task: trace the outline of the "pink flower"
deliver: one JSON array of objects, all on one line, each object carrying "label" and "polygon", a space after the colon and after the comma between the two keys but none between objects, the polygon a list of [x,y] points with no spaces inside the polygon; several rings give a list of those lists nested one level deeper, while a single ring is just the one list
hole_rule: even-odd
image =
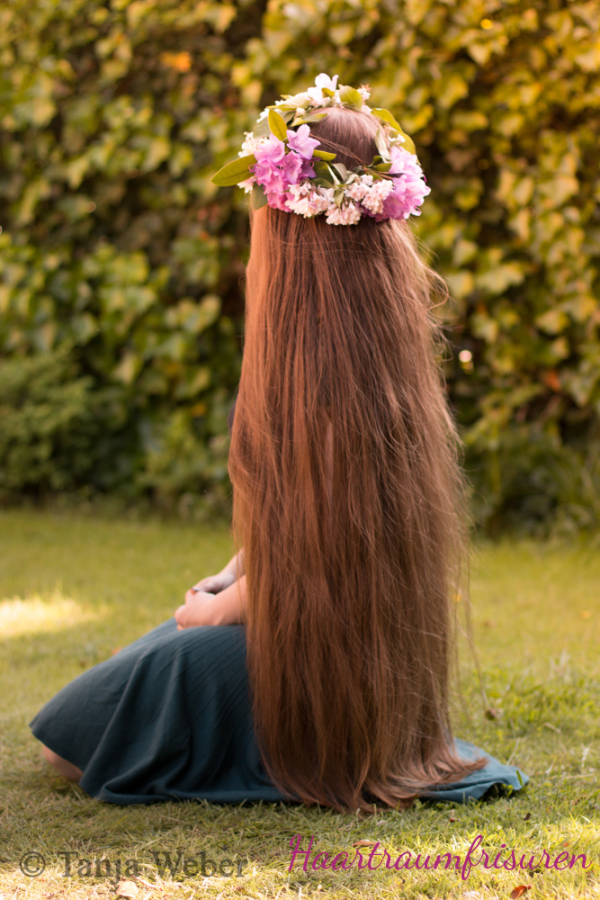
[{"label": "pink flower", "polygon": [[415,157],[403,148],[393,145],[390,152],[392,164],[388,174],[398,174],[403,173],[410,164],[411,157],[416,160],[416,157]]},{"label": "pink flower", "polygon": [[[274,208],[289,211],[287,201],[289,188],[297,184],[301,179],[314,177],[315,173],[310,160],[306,159],[293,149],[286,153],[284,143],[271,135],[268,141],[256,149],[255,154],[258,161],[249,168],[253,178],[246,181],[245,186],[251,181],[257,183],[262,186],[267,197],[268,205]],[[319,142],[311,141],[304,132],[299,138],[300,143],[307,141],[314,144]],[[295,138],[299,136],[292,132]],[[306,143],[301,145],[306,149]]]},{"label": "pink flower", "polygon": [[382,204],[373,209],[375,221],[381,221],[392,218],[397,219],[402,218],[407,219],[409,215],[420,215],[419,207],[427,195],[431,193],[431,189],[426,185],[421,167],[416,156],[401,148],[394,146],[391,149],[392,166],[388,173],[395,175],[393,182],[393,190],[386,198],[381,198]]},{"label": "pink flower", "polygon": [[269,141],[264,143],[260,146],[257,146],[254,153],[258,163],[266,162],[267,160],[271,163],[277,163],[282,159],[285,154],[285,144],[277,138],[271,133],[269,136]]},{"label": "pink flower", "polygon": [[417,181],[400,175],[396,181],[395,191],[385,199],[381,215],[375,217],[377,222],[387,218],[408,218],[409,214],[420,215],[419,207],[431,190],[422,180]]},{"label": "pink flower", "polygon": [[289,152],[284,158],[279,165],[284,177],[289,185],[296,184],[301,176],[303,160],[294,152]]},{"label": "pink flower", "polygon": [[296,183],[301,175],[302,167],[302,160],[294,153],[285,154],[285,144],[271,134],[268,142],[256,149],[255,154],[257,161],[250,169],[256,180],[265,190],[268,196],[276,192],[283,195],[287,190],[290,184]]},{"label": "pink flower", "polygon": [[268,205],[273,208],[279,209],[288,212],[288,208],[286,200],[286,193],[278,191],[266,191]]},{"label": "pink flower", "polygon": [[313,166],[313,162],[310,160],[302,160],[302,167],[299,180],[307,178],[314,178],[315,174]]},{"label": "pink flower", "polygon": [[313,151],[320,143],[318,140],[310,138],[310,129],[307,124],[303,124],[298,128],[297,132],[287,129],[288,142],[288,146],[299,154],[304,159],[308,160],[312,158]]},{"label": "pink flower", "polygon": [[264,188],[267,193],[275,191],[284,192],[287,187],[287,183],[284,179],[282,172],[276,164],[271,164],[270,160],[267,160],[263,163],[257,163],[249,168],[253,172],[256,182]]},{"label": "pink flower", "polygon": [[249,168],[258,183],[264,188],[267,193],[273,191],[283,191],[285,187],[281,172],[277,164],[285,157],[285,147],[284,143],[271,134],[269,140],[256,147],[254,152],[257,162]]}]

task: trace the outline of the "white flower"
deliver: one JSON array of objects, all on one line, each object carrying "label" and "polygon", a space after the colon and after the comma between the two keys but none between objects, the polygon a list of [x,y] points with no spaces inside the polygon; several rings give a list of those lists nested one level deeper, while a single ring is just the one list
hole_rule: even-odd
[{"label": "white flower", "polygon": [[355,180],[349,183],[345,190],[346,195],[355,201],[360,202],[367,193],[370,186],[373,182],[373,176],[366,174],[359,178],[355,176]]},{"label": "white flower", "polygon": [[333,79],[325,73],[320,73],[315,80],[315,84],[317,88],[325,88],[334,91],[336,90],[339,76],[335,75]]},{"label": "white flower", "polygon": [[383,204],[385,200],[394,190],[394,183],[390,180],[374,180],[370,174],[365,174],[355,181],[351,183],[346,187],[345,192],[346,196],[356,202],[361,203],[363,207],[376,215],[383,211]]},{"label": "white flower", "polygon": [[319,192],[326,200],[329,205],[334,204],[334,193],[335,193],[333,188],[325,188],[321,186],[318,188]]},{"label": "white flower", "polygon": [[330,98],[326,98],[321,89],[319,88],[309,88],[307,92],[309,95],[312,106],[317,107],[326,105],[326,100],[328,103]]},{"label": "white flower", "polygon": [[329,211],[326,221],[328,224],[339,225],[350,225],[355,224],[361,219],[361,212],[359,208],[356,204],[350,202],[339,207],[335,205]]},{"label": "white flower", "polygon": [[297,214],[302,215],[306,218],[310,217],[314,217],[325,211],[327,204],[317,194],[313,197],[306,197],[295,200],[287,200],[288,209]]},{"label": "white flower", "polygon": [[317,188],[309,180],[299,184],[290,186],[289,192],[293,198],[288,198],[287,205],[290,211],[305,217],[312,217],[326,212],[328,224],[354,224],[361,219],[361,210],[355,203],[346,202],[339,208],[334,200],[335,192],[334,188],[326,188],[321,186]]},{"label": "white flower", "polygon": [[250,193],[253,189],[256,182],[254,176],[251,177],[243,181],[238,183],[239,186],[244,188],[245,193]]},{"label": "white flower", "polygon": [[[283,105],[290,105],[295,98],[283,99],[283,98],[276,101],[272,105],[276,107]],[[260,114],[257,122],[260,122],[266,118],[267,118],[271,107],[266,107]],[[302,95],[298,95],[299,97]]]},{"label": "white flower", "polygon": [[245,139],[241,146],[241,150],[238,155],[243,156],[253,154],[257,148],[269,142],[269,137],[254,137],[253,132],[245,132]]},{"label": "white flower", "polygon": [[247,156],[251,153],[255,153],[257,149],[269,143],[269,136],[265,137],[255,138],[251,131],[246,131],[246,139],[242,145],[242,148],[238,154],[238,156]]},{"label": "white flower", "polygon": [[329,201],[320,194],[318,190],[314,188],[310,181],[306,181],[295,185],[290,185],[289,191],[292,195],[292,199],[287,199],[287,205],[289,210],[305,217],[313,217],[325,211],[329,205]]},{"label": "white flower", "polygon": [[394,190],[394,183],[390,180],[381,180],[374,183],[370,186],[366,187],[365,193],[361,200],[363,206],[375,215],[380,214],[383,210],[383,204],[385,200]]},{"label": "white flower", "polygon": [[345,195],[352,200],[357,202],[361,202],[366,193],[366,189],[359,181],[348,186],[345,190]]},{"label": "white flower", "polygon": [[311,100],[310,96],[307,91],[291,96],[285,101],[284,101],[287,105],[292,106],[302,107],[303,108],[310,104]]},{"label": "white flower", "polygon": [[367,89],[363,87],[359,87],[357,90],[361,97],[365,103],[370,97],[370,91]]}]

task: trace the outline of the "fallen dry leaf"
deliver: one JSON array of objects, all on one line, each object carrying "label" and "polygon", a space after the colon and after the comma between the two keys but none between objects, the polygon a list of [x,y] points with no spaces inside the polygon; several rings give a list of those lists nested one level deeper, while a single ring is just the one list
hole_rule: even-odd
[{"label": "fallen dry leaf", "polygon": [[122,881],[118,883],[116,890],[116,896],[124,898],[135,898],[139,890],[134,881]]},{"label": "fallen dry leaf", "polygon": [[113,656],[120,652],[122,648],[120,647],[116,647],[111,651],[111,655]]},{"label": "fallen dry leaf", "polygon": [[494,720],[500,718],[501,714],[501,710],[494,708],[488,708],[485,712],[485,716],[487,719]]},{"label": "fallen dry leaf", "polygon": [[518,900],[518,898],[522,897],[525,893],[531,889],[532,885],[519,885],[511,892],[510,896],[511,900]]},{"label": "fallen dry leaf", "polygon": [[585,620],[591,618],[592,614],[592,610],[586,610],[581,612],[581,618]]},{"label": "fallen dry leaf", "polygon": [[367,840],[360,840],[358,841],[353,843],[352,847],[363,847],[374,846],[379,842]]},{"label": "fallen dry leaf", "polygon": [[531,817],[531,813],[529,812],[528,811],[524,817],[523,816],[523,821],[528,821]]},{"label": "fallen dry leaf", "polygon": [[457,819],[453,817],[450,817],[448,821],[451,823],[453,823],[457,821]]}]

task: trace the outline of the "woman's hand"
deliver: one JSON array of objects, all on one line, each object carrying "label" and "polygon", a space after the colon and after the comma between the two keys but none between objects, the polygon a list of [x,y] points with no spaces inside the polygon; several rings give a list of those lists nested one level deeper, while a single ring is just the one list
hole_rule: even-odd
[{"label": "woman's hand", "polygon": [[196,626],[241,624],[245,622],[246,600],[246,576],[244,575],[217,594],[191,589],[185,594],[185,604],[177,609],[175,614],[178,630]]},{"label": "woman's hand", "polygon": [[176,610],[175,614],[178,630],[196,626],[224,624],[220,621],[218,598],[212,593],[191,588],[185,595],[185,603]]},{"label": "woman's hand", "polygon": [[236,578],[233,573],[226,569],[215,575],[206,577],[200,581],[190,589],[193,592],[207,592],[212,594],[216,594],[225,589],[235,582]]}]

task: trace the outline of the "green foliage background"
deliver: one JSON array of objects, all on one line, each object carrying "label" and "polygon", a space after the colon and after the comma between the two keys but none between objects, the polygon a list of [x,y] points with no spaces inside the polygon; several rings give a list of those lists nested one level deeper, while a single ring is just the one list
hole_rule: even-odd
[{"label": "green foliage background", "polygon": [[208,179],[235,154],[262,107],[280,95],[305,89],[319,72],[339,73],[341,83],[372,85],[372,104],[389,108],[414,140],[432,193],[412,226],[449,284],[455,305],[445,310],[454,355],[445,362],[448,388],[462,428],[477,518],[492,531],[504,525],[590,527],[600,523],[599,422],[600,407],[598,137],[600,130],[600,8],[596,2],[465,0],[289,0],[218,2],[213,0],[5,0],[0,15],[0,486],[3,497],[71,490],[151,497],[165,505],[214,513],[229,506],[226,415],[240,374],[243,297],[241,283],[247,243],[247,201],[232,189],[216,189]]}]

